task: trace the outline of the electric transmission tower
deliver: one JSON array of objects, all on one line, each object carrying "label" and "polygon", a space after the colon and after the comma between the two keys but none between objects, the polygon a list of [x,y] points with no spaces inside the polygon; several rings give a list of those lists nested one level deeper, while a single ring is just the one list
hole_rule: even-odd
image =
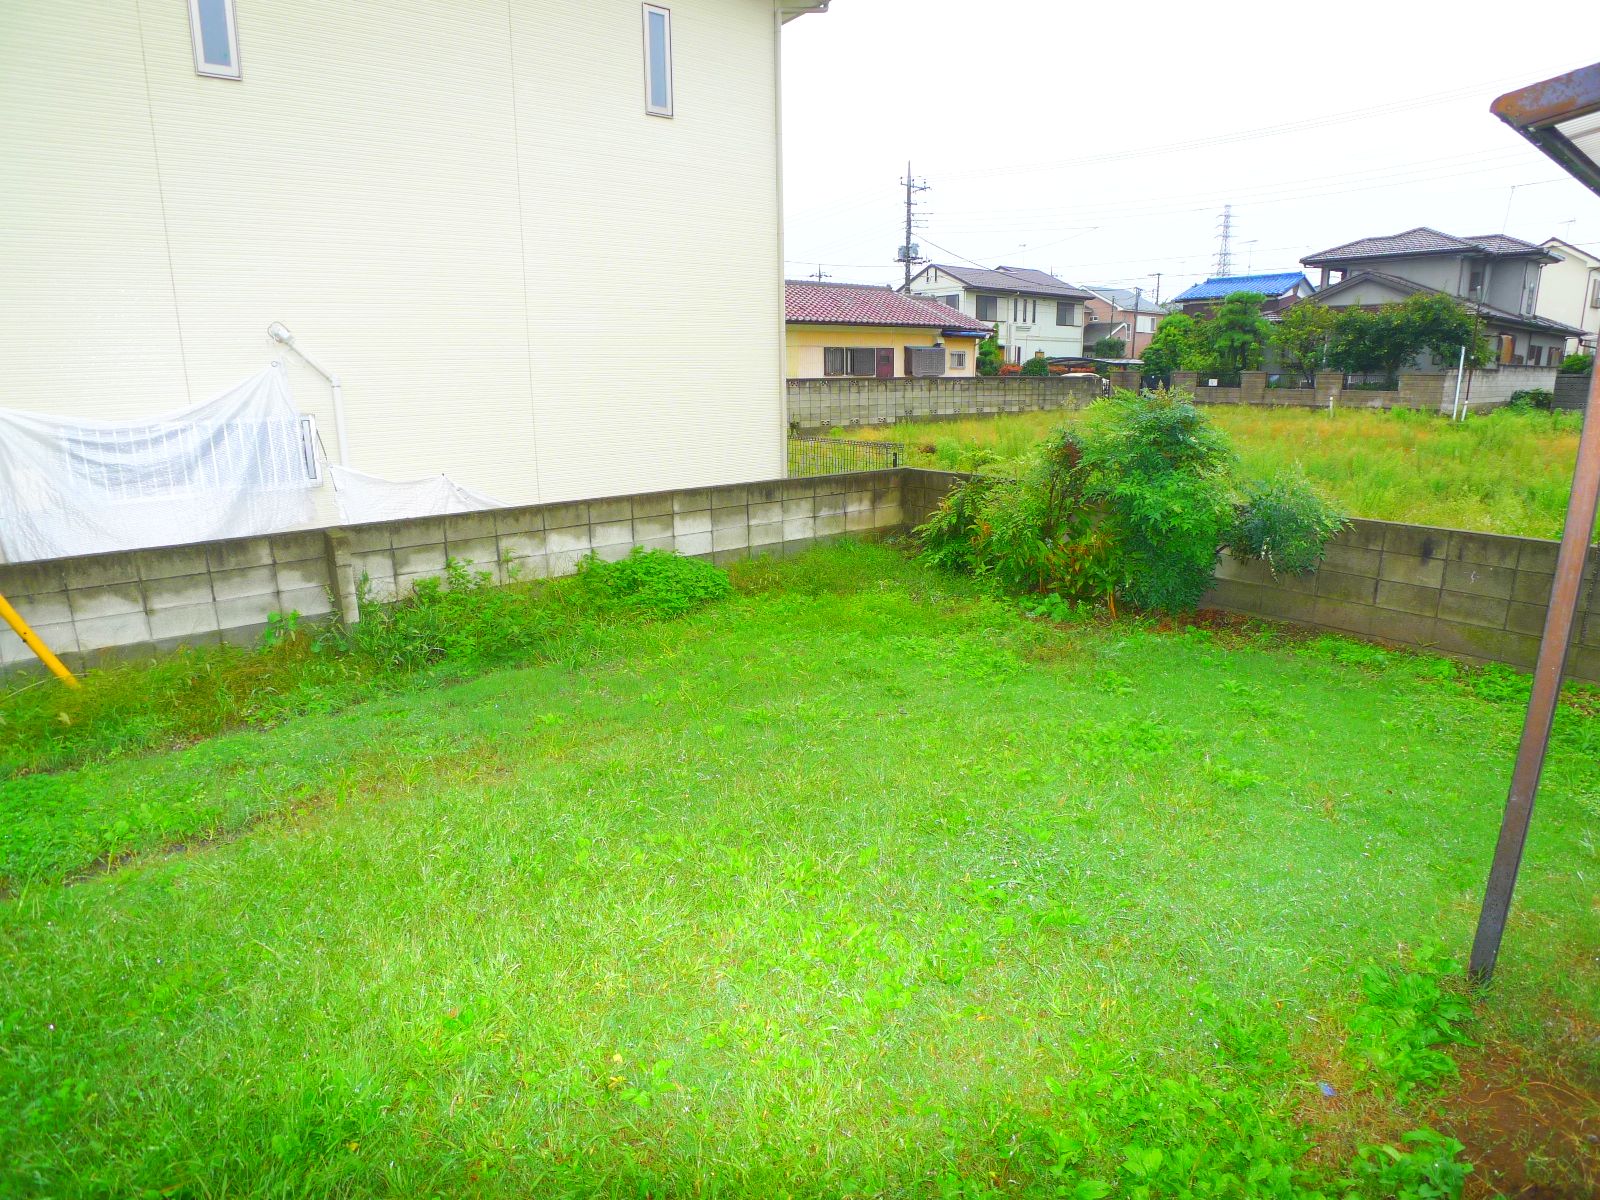
[{"label": "electric transmission tower", "polygon": [[1213,274],[1217,277],[1226,277],[1232,273],[1232,251],[1233,225],[1230,205],[1225,205],[1220,217],[1219,230],[1219,247]]},{"label": "electric transmission tower", "polygon": [[904,289],[908,291],[914,267],[926,261],[920,256],[920,246],[913,241],[914,229],[920,227],[920,222],[915,213],[917,195],[930,190],[925,179],[919,180],[913,176],[909,160],[906,175],[900,182],[905,189],[905,213],[904,238],[896,257],[904,266]]}]

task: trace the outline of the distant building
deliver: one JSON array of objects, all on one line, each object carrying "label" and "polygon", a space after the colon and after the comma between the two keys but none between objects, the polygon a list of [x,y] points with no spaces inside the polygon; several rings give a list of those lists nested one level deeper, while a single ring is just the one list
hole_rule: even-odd
[{"label": "distant building", "polygon": [[975,375],[978,343],[992,327],[935,300],[900,293],[888,287],[824,282],[788,281],[785,285],[788,377],[793,378],[855,377],[880,379]]},{"label": "distant building", "polygon": [[1542,272],[1535,315],[1582,329],[1583,335],[1567,338],[1564,353],[1594,352],[1600,336],[1600,257],[1552,237],[1540,246],[1557,262],[1546,264]]},{"label": "distant building", "polygon": [[1089,352],[1101,338],[1114,337],[1124,341],[1126,358],[1138,359],[1152,338],[1161,318],[1173,311],[1169,306],[1156,304],[1150,295],[1136,290],[1086,285],[1091,298],[1085,303],[1087,321],[1084,332],[1084,345]]},{"label": "distant building", "polygon": [[1506,365],[1546,366],[1558,363],[1567,340],[1583,334],[1578,327],[1537,315],[1542,268],[1560,261],[1542,247],[1501,234],[1458,237],[1422,226],[1394,235],[1365,238],[1307,256],[1302,263],[1322,270],[1316,300],[1331,307],[1373,307],[1428,290],[1452,296],[1477,313],[1494,350],[1494,361]]},{"label": "distant building", "polygon": [[1262,312],[1270,315],[1312,294],[1314,289],[1304,274],[1299,272],[1281,272],[1276,273],[1213,277],[1186,290],[1173,298],[1172,304],[1189,314],[1206,313],[1218,306],[1228,295],[1241,292],[1255,293],[1265,296]]},{"label": "distant building", "polygon": [[978,321],[992,323],[1008,362],[1023,363],[1041,352],[1048,358],[1075,358],[1084,355],[1084,306],[1092,294],[1039,270],[1002,266],[995,269],[932,264],[912,279],[909,290],[913,295],[934,299]]}]

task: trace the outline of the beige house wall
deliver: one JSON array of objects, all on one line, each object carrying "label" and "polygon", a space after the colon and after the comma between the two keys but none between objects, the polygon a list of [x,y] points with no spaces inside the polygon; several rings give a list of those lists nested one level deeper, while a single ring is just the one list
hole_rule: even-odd
[{"label": "beige house wall", "polygon": [[[943,342],[947,349],[945,377],[972,377],[976,375],[978,337],[947,336],[938,328],[825,324],[813,325],[794,323],[787,326],[787,374],[790,379],[824,379],[824,349],[830,347],[893,348],[895,358],[895,378],[906,378],[905,347],[931,347]],[[954,366],[954,354],[965,355],[963,366]]]}]

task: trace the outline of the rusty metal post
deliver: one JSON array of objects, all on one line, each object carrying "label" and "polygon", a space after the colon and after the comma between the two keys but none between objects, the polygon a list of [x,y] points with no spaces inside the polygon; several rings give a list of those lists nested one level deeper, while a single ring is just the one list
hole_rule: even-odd
[{"label": "rusty metal post", "polygon": [[1470,974],[1477,983],[1487,983],[1492,977],[1505,929],[1559,696],[1561,678],[1580,599],[1585,562],[1594,530],[1600,489],[1600,371],[1592,373],[1571,492],[1532,689],[1505,810],[1470,959]]}]

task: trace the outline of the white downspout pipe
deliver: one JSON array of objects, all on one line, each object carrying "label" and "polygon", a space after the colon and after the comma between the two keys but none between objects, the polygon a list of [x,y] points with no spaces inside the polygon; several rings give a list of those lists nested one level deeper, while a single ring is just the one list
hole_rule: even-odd
[{"label": "white downspout pipe", "polygon": [[267,331],[270,337],[298,355],[304,362],[329,382],[332,394],[337,446],[337,465],[349,466],[349,453],[341,382],[338,376],[330,372],[296,344],[295,338],[291,331],[280,322],[272,322]]}]

